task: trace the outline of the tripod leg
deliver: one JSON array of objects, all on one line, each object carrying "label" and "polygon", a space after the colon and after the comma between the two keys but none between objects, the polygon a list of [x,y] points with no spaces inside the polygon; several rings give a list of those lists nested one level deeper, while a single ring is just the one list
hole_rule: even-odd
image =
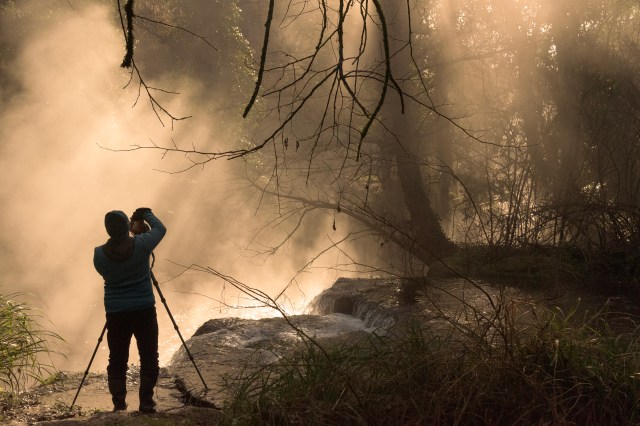
[{"label": "tripod leg", "polygon": [[203,377],[195,362],[195,361],[186,344],[182,336],[178,326],[169,308],[165,298],[160,289],[158,282],[155,277],[151,269],[151,275],[152,281],[164,306],[175,329],[189,358],[194,366],[197,373],[204,386],[205,390],[209,389],[205,382]]},{"label": "tripod leg", "polygon": [[81,389],[87,376],[101,342],[102,342],[104,335],[106,331],[107,327],[106,322],[100,335],[96,346],[94,350],[88,365],[85,371],[82,379],[74,398],[70,406],[70,410],[74,406]]}]

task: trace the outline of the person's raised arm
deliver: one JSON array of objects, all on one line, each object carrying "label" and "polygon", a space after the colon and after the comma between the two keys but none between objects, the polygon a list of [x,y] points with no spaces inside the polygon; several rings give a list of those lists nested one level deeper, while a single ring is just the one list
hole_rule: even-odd
[{"label": "person's raised arm", "polygon": [[142,233],[138,236],[143,245],[149,252],[153,251],[163,238],[166,233],[166,228],[159,218],[156,217],[149,208],[138,208],[131,217],[131,222],[143,220],[150,226],[150,231]]}]

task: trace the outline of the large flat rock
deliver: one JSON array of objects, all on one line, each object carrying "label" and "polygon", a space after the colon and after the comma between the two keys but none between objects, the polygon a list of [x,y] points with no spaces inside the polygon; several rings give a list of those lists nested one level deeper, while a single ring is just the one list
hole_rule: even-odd
[{"label": "large flat rock", "polygon": [[267,366],[292,352],[301,341],[300,332],[321,343],[343,336],[353,339],[354,333],[364,333],[362,321],[346,315],[298,315],[285,318],[281,317],[252,320],[236,318],[230,318],[209,320],[199,328],[186,343],[207,387],[206,389],[183,346],[174,356],[168,368],[171,375],[176,378],[184,393],[190,397],[195,404],[221,406],[229,396],[225,384],[235,379],[242,373]]}]

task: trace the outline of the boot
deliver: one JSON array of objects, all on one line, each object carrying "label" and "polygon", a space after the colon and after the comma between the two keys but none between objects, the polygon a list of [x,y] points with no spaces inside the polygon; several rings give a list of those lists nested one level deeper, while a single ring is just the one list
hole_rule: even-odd
[{"label": "boot", "polygon": [[139,396],[140,402],[139,411],[143,413],[154,413],[156,412],[155,408],[156,404],[153,398],[154,393],[154,389],[156,385],[158,379],[157,374],[152,375],[146,374],[141,374],[140,381]]},{"label": "boot", "polygon": [[114,406],[113,411],[124,411],[127,409],[126,398],[126,378],[124,379],[108,377],[108,387],[110,392],[112,396],[112,401]]}]

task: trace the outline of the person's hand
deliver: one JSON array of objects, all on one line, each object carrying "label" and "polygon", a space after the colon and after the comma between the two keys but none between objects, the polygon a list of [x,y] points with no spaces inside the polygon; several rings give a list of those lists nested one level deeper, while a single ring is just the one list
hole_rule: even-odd
[{"label": "person's hand", "polygon": [[139,221],[131,221],[131,223],[130,230],[132,234],[137,235],[150,231],[150,228],[148,224],[141,220]]},{"label": "person's hand", "polygon": [[144,216],[147,212],[151,212],[151,208],[142,207],[137,209],[136,209],[130,219],[132,221],[130,222],[138,221],[142,221],[144,220]]}]

